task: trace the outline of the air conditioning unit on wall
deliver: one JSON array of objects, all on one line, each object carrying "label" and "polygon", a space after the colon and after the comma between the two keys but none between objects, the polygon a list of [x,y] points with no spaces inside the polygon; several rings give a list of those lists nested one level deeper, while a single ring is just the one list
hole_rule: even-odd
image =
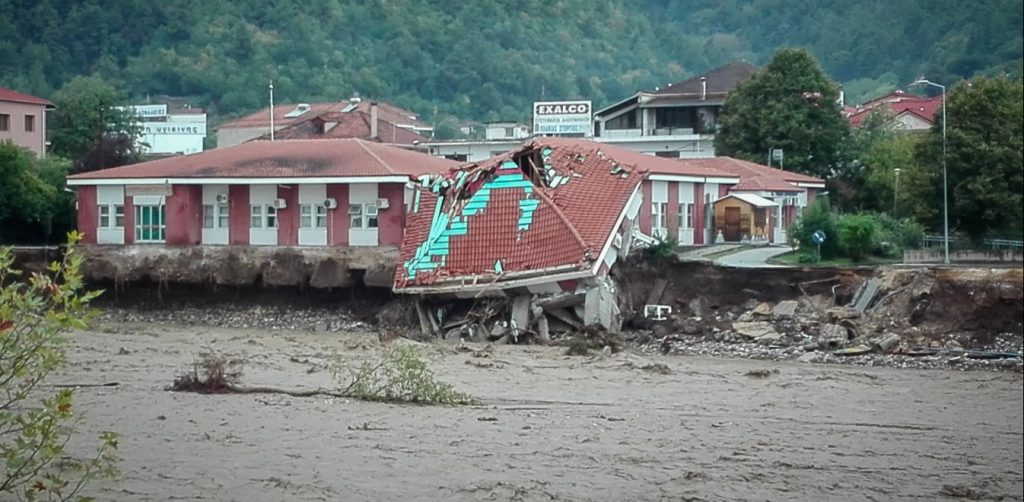
[{"label": "air conditioning unit on wall", "polygon": [[216,202],[220,204],[223,204],[228,202],[228,195],[223,193],[216,195]]},{"label": "air conditioning unit on wall", "polygon": [[273,206],[277,209],[286,209],[287,207],[287,203],[285,199],[277,198],[278,199],[274,199]]},{"label": "air conditioning unit on wall", "polygon": [[380,198],[376,199],[376,207],[379,209],[388,209],[390,206],[389,199],[385,198]]},{"label": "air conditioning unit on wall", "polygon": [[334,209],[338,207],[338,203],[336,199],[332,198],[327,198],[323,203],[324,207],[328,209]]}]

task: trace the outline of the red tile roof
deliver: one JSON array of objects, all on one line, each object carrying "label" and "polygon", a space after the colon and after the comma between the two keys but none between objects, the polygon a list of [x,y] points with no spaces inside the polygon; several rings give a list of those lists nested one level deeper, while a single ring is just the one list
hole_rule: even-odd
[{"label": "red tile roof", "polygon": [[739,183],[729,188],[730,192],[761,192],[765,191],[782,192],[801,192],[805,190],[781,178],[775,178],[758,176],[756,177],[742,179]]},{"label": "red tile roof", "polygon": [[[645,173],[635,164],[617,155],[620,149],[589,141],[552,138],[538,138],[511,152],[449,172],[444,177],[428,180],[430,187],[446,182],[452,185],[443,199],[430,188],[417,188],[419,200],[407,216],[406,230],[401,250],[402,264],[396,269],[395,288],[430,285],[447,280],[480,275],[493,275],[493,282],[501,278],[495,271],[511,274],[565,267],[577,271],[588,270],[598,258]],[[531,160],[543,178],[554,181],[531,181],[520,166],[530,166]]]},{"label": "red tile roof", "polygon": [[356,139],[337,139],[333,140],[295,140],[250,142],[189,155],[171,157],[125,166],[69,176],[73,180],[155,178],[212,178],[323,177],[406,176],[435,173],[450,169],[458,164],[452,161],[387,145]]},{"label": "red tile roof", "polygon": [[[427,138],[405,128],[399,127],[391,122],[378,118],[378,129],[377,138],[371,138],[371,113],[355,110],[350,112],[326,112],[318,116],[291,125],[275,131],[275,139],[324,139],[357,138],[375,142],[404,145],[409,145],[429,141]],[[316,122],[323,124],[324,132],[319,134],[316,129]],[[256,139],[258,140],[269,140],[269,133]]]},{"label": "red tile roof", "polygon": [[[307,121],[315,117],[332,112],[342,113],[345,109],[351,112],[361,112],[369,114],[372,102],[368,100],[362,100],[354,104],[347,101],[341,102],[315,103],[310,104],[310,110],[296,117],[285,117],[289,113],[296,109],[297,104],[280,104],[274,106],[274,116],[275,126],[287,126]],[[414,125],[418,127],[427,127],[427,124],[420,122],[416,114],[412,112],[384,102],[378,102],[378,116],[380,120],[402,125]],[[218,128],[244,128],[269,126],[270,114],[270,107],[222,124]]]},{"label": "red tile roof", "polygon": [[683,96],[701,96],[704,91],[704,84],[706,83],[706,95],[721,98],[733,90],[741,83],[748,80],[759,68],[744,61],[735,61],[684,81],[668,85],[653,92],[658,97],[674,95]]},{"label": "red tile roof", "polygon": [[850,124],[854,127],[858,127],[876,110],[883,111],[893,117],[906,113],[910,113],[929,123],[934,123],[935,115],[941,108],[941,96],[927,97],[922,97],[897,91],[885,96],[866,102],[849,115]]},{"label": "red tile roof", "polygon": [[725,156],[697,159],[684,159],[677,161],[703,167],[716,169],[740,178],[741,182],[754,178],[775,179],[793,183],[805,183],[822,184],[826,181],[819,178],[795,172],[780,169],[752,162]]},{"label": "red tile roof", "polygon": [[0,87],[0,101],[14,102],[30,104],[41,105],[49,107],[54,107],[53,103],[47,100],[5,88]]}]

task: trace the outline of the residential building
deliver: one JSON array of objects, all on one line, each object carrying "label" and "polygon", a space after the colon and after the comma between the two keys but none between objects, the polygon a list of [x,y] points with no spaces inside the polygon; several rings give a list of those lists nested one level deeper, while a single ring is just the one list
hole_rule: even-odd
[{"label": "residential building", "polygon": [[270,135],[271,109],[267,108],[246,116],[221,124],[217,130],[218,147],[231,146],[257,139],[324,139],[357,138],[380,143],[410,146],[427,141],[433,132],[433,127],[423,122],[412,112],[386,103],[353,98],[346,102],[283,104],[273,106],[273,121],[274,135]]},{"label": "residential building", "polygon": [[78,194],[78,230],[85,234],[85,244],[150,244],[174,246],[207,245],[276,246],[399,246],[405,226],[407,184],[413,176],[442,171],[456,166],[454,162],[395,147],[358,139],[292,140],[251,142],[189,155],[168,158],[69,176],[68,183]]},{"label": "residential building", "polygon": [[207,135],[207,116],[203,109],[194,107],[179,100],[167,100],[167,102],[155,104],[135,105],[128,107],[136,116],[142,130],[142,134],[138,141],[141,151],[146,154],[157,155],[174,155],[198,153],[204,151],[204,141]]},{"label": "residential building", "polygon": [[[606,276],[618,259],[628,253],[634,229],[633,223],[642,205],[640,187],[644,169],[631,162],[638,157],[654,158],[584,140],[550,137],[533,139],[515,151],[436,176],[423,176],[414,194],[393,287],[397,293],[477,297],[481,295],[527,295],[524,307],[529,305],[528,294],[580,294],[584,325],[598,324],[612,330],[617,329],[616,308]],[[513,314],[513,325],[525,330],[529,322],[529,307]]]},{"label": "residential building", "polygon": [[46,111],[55,108],[54,104],[47,100],[5,88],[0,88],[0,142],[9,141],[33,152],[40,157],[45,156],[47,147],[47,120]]},{"label": "residential building", "polygon": [[531,136],[531,131],[530,126],[513,122],[493,122],[485,124],[485,131],[484,140],[489,141],[514,140],[524,140]]},{"label": "residential building", "polygon": [[897,130],[909,132],[921,132],[929,130],[932,126],[936,119],[936,114],[941,110],[942,102],[942,96],[924,97],[908,93],[902,90],[897,90],[883,96],[868,101],[854,108],[845,110],[852,127],[859,127],[874,113],[883,113],[888,121]]},{"label": "residential building", "polygon": [[594,115],[595,140],[633,150],[670,158],[701,158],[714,156],[714,136],[718,129],[718,116],[729,92],[748,79],[757,71],[757,67],[739,60],[684,81],[648,91],[641,91],[626,99],[598,111]]},{"label": "residential building", "polygon": [[434,140],[417,145],[417,149],[428,154],[460,162],[480,162],[516,149],[523,145],[524,140],[516,138],[485,140],[460,139],[448,140]]}]

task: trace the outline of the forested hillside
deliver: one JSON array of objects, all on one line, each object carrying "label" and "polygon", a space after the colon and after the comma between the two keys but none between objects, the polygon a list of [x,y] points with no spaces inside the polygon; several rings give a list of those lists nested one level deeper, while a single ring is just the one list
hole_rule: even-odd
[{"label": "forested hillside", "polygon": [[735,0],[477,0],[462,2],[443,0],[243,0],[227,2],[192,0],[141,2],[134,0],[0,0],[0,84],[46,97],[77,74],[97,74],[138,99],[151,95],[191,96],[221,117],[254,110],[265,102],[267,82],[273,78],[279,101],[310,101],[344,99],[355,93],[395,102],[431,118],[436,110],[442,115],[479,119],[526,118],[530,102],[539,98],[588,98],[600,105],[626,97],[637,89],[662,85],[741,57],[761,65],[779,45],[808,46],[832,76],[857,97],[905,82],[920,73],[948,82],[980,72],[1005,70],[1019,73],[1022,53],[1022,0],[849,1]]}]

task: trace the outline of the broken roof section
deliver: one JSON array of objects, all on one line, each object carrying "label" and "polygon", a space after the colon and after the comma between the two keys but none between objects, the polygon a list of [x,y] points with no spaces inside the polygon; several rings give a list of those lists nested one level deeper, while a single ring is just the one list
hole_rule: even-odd
[{"label": "broken roof section", "polygon": [[636,165],[623,162],[618,155],[620,149],[589,141],[558,138],[537,138],[517,150],[437,176],[423,176],[413,193],[401,253],[401,262],[396,271],[395,291],[411,293],[504,289],[525,285],[520,279],[540,278],[537,284],[594,277],[608,269],[599,265],[608,259],[609,248],[622,242],[614,236],[627,234],[640,203],[639,187],[644,174]]}]

